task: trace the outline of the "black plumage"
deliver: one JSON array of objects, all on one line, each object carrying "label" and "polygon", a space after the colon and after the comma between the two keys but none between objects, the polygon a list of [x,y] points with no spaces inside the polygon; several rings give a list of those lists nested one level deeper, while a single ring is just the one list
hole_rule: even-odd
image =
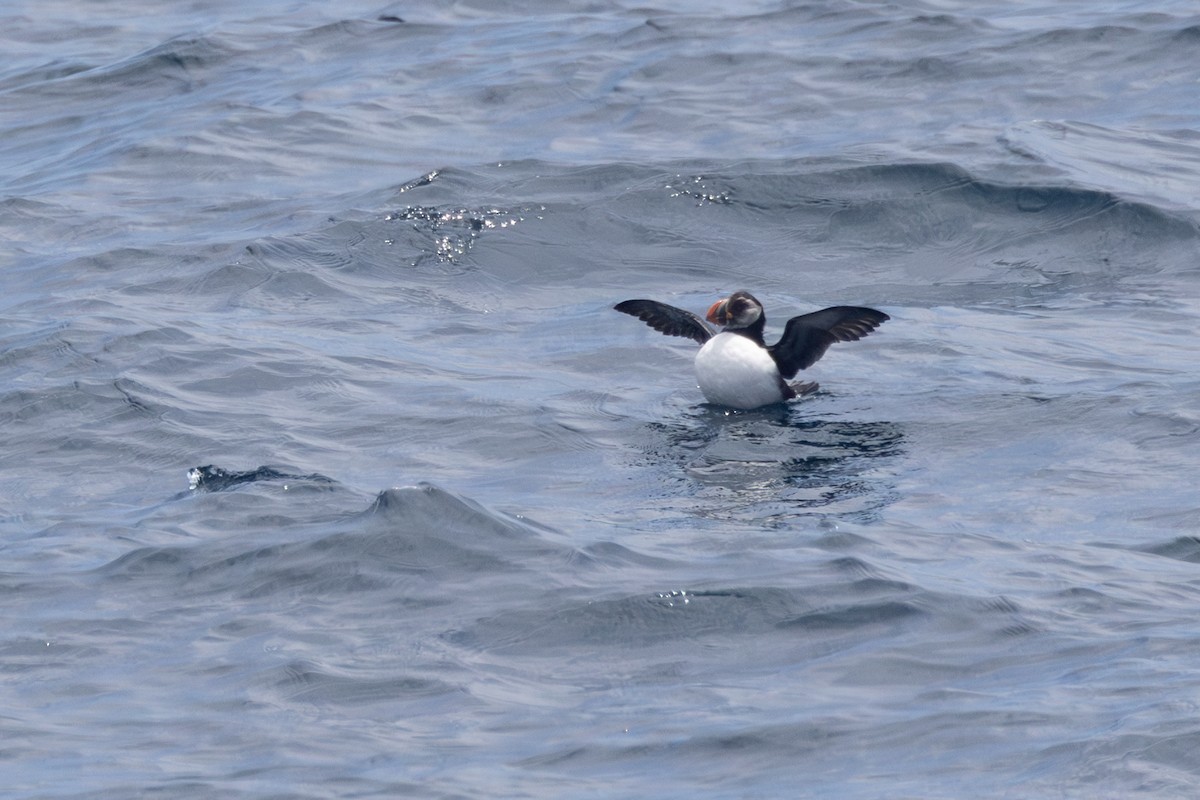
[{"label": "black plumage", "polygon": [[654,329],[667,335],[679,336],[692,339],[703,346],[714,334],[704,320],[694,313],[653,300],[643,299],[633,299],[621,302],[614,306],[615,310],[637,317]]},{"label": "black plumage", "polygon": [[[746,335],[766,348],[778,366],[783,378],[788,379],[817,362],[834,342],[857,341],[891,318],[886,313],[866,307],[836,306],[788,319],[782,336],[776,344],[767,346],[763,338],[765,313],[759,315],[750,326],[742,328],[728,327],[729,332]],[[715,334],[702,318],[692,312],[650,299],[632,299],[616,304],[615,310],[637,317],[658,332],[692,339],[702,346]],[[757,299],[745,292],[735,294],[763,308]]]}]

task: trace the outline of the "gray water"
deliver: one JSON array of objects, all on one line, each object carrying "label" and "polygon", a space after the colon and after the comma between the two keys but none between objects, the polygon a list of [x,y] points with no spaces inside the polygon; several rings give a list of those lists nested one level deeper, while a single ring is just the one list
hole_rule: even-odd
[{"label": "gray water", "polygon": [[[1200,344],[1200,104],[1197,100],[1200,18],[1193,4],[997,3],[539,3],[74,3],[17,1],[0,9],[0,558],[0,768],[5,798],[664,797],[1010,798],[1195,797],[1200,791]],[[610,306],[644,296],[699,311],[739,287],[763,299],[775,334],[789,316],[836,303],[880,307],[893,319],[865,341],[838,345],[806,374],[823,391],[788,406],[734,414],[704,404],[691,372],[692,342],[663,337]]]}]

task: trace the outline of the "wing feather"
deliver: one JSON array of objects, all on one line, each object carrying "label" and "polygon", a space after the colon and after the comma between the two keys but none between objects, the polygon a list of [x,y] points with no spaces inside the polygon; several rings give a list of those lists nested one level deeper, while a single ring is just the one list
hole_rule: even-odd
[{"label": "wing feather", "polygon": [[620,312],[632,315],[645,322],[654,329],[664,334],[692,339],[700,344],[704,344],[713,336],[713,332],[699,316],[691,312],[652,300],[644,299],[631,299],[617,304],[614,309]]},{"label": "wing feather", "polygon": [[870,308],[837,306],[792,318],[787,322],[784,333],[779,342],[768,348],[779,367],[782,376],[786,379],[793,378],[798,371],[806,369],[820,359],[832,343],[858,340],[867,335],[890,318],[887,314]]}]

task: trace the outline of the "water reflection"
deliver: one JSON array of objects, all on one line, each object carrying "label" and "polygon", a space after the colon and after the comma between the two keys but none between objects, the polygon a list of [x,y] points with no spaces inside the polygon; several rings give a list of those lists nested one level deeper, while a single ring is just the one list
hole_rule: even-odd
[{"label": "water reflection", "polygon": [[895,498],[893,460],[903,452],[904,433],[900,423],[819,417],[793,406],[781,406],[750,412],[733,413],[702,405],[674,422],[648,424],[647,454],[686,477],[687,490],[697,503],[692,512],[708,518],[751,519],[769,523],[800,515],[849,517],[862,521],[872,518]]}]

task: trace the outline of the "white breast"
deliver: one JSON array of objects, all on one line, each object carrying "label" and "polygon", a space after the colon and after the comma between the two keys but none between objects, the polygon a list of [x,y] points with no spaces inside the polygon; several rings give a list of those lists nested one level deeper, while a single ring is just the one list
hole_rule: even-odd
[{"label": "white breast", "polygon": [[708,341],[695,357],[695,371],[701,391],[710,403],[741,409],[751,409],[782,402],[784,398],[780,385],[780,378],[777,366],[766,349],[743,336],[731,333],[720,333]]}]

